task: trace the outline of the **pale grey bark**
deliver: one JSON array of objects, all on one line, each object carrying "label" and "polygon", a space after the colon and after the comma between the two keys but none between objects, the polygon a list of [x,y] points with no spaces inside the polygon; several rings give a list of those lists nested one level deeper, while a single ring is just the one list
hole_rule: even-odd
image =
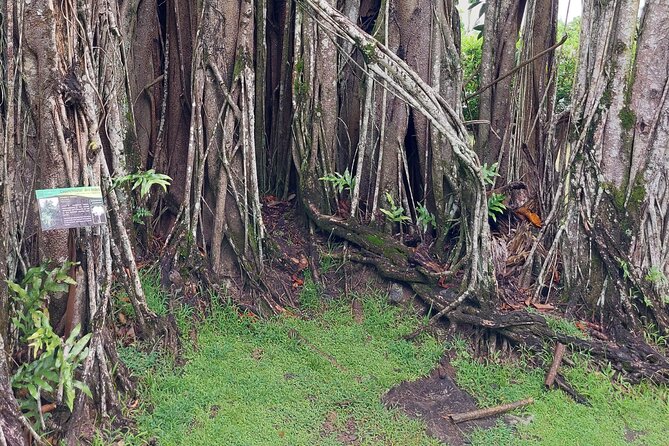
[{"label": "pale grey bark", "polygon": [[652,270],[662,273],[664,278],[657,274],[653,284],[666,305],[669,301],[669,258],[669,102],[667,98],[669,89],[669,4],[659,0],[648,0],[644,9],[637,46],[634,80],[631,90],[630,111],[629,119],[634,119],[633,128],[628,128],[625,141],[627,148],[633,138],[631,153],[627,156],[630,161],[627,188],[625,192],[625,204],[633,207],[643,197],[639,230],[633,239],[630,251],[631,258],[644,274],[652,274]]},{"label": "pale grey bark", "polygon": [[471,188],[470,200],[461,202],[462,208],[461,224],[467,228],[469,261],[471,265],[467,289],[457,301],[462,301],[478,289],[485,289],[493,280],[489,263],[489,228],[487,222],[487,200],[481,170],[481,166],[475,153],[469,145],[467,134],[461,115],[456,111],[404,61],[391,50],[363,32],[326,2],[321,0],[305,0],[305,4],[309,5],[320,18],[321,25],[348,37],[365,55],[369,72],[379,79],[385,81],[392,92],[427,118],[431,124],[450,144],[456,161],[465,173],[465,178],[454,178],[453,182]]}]

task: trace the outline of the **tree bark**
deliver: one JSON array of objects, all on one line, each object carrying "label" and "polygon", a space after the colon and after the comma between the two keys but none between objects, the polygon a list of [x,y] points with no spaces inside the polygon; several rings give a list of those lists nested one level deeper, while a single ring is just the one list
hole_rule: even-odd
[{"label": "tree bark", "polygon": [[[499,1],[488,1],[484,25],[484,38],[481,61],[481,85],[486,85],[512,69],[516,64],[516,45],[525,8],[526,0],[503,0]],[[508,144],[511,133],[511,116],[508,112],[511,105],[512,78],[507,78],[493,86],[481,94],[479,105],[479,119],[488,122],[479,126],[477,130],[476,147],[478,153],[483,162],[491,165],[499,160],[504,144]]]},{"label": "tree bark", "polygon": [[[648,240],[663,240],[666,229],[658,203],[665,198],[665,189],[662,182],[664,167],[657,167],[658,155],[661,159],[667,148],[660,137],[658,146],[653,146],[655,140],[644,136],[646,120],[653,119],[654,135],[661,135],[666,125],[662,118],[656,120],[648,116],[664,116],[662,93],[667,78],[666,71],[645,75],[646,67],[666,67],[667,52],[653,50],[653,57],[647,48],[662,38],[668,10],[651,2],[646,7],[654,12],[652,20],[644,15],[635,56],[633,42],[639,3],[635,0],[620,0],[603,4],[592,0],[584,3],[579,67],[574,92],[574,105],[571,113],[572,133],[568,146],[558,146],[557,158],[565,161],[556,181],[561,182],[560,193],[554,202],[556,236],[551,244],[562,247],[561,259],[564,264],[564,279],[572,297],[571,306],[581,302],[598,315],[601,323],[621,334],[621,329],[635,330],[651,322],[664,333],[669,325],[664,298],[666,287],[663,275],[667,267],[667,257],[657,256],[651,261],[648,252],[661,245]],[[644,177],[639,168],[645,164],[653,177]],[[655,103],[641,97],[654,90]],[[637,110],[646,117],[638,120]],[[653,112],[643,110],[656,105]]]}]

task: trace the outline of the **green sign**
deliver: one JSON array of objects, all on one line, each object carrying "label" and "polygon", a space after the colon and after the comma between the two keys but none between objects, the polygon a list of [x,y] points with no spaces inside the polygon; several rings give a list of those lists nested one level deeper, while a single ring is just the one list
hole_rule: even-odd
[{"label": "green sign", "polygon": [[42,230],[50,230],[85,227],[90,226],[98,226],[106,224],[106,213],[101,190],[99,186],[83,187],[36,190],[36,197],[38,201],[41,225]]}]

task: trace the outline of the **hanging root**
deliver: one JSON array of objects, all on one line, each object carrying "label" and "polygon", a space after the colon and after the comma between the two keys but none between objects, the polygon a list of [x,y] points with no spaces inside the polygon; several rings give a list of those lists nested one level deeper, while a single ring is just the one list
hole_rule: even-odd
[{"label": "hanging root", "polygon": [[72,415],[66,427],[65,442],[69,445],[77,445],[90,438],[95,431],[95,414],[99,415],[104,423],[109,424],[122,425],[126,423],[122,408],[123,402],[118,398],[121,391],[128,399],[134,395],[134,386],[129,377],[129,372],[123,364],[118,356],[112,334],[107,329],[95,330],[89,346],[90,352],[85,362],[81,379],[90,389],[94,398],[90,398],[82,392],[78,392]]}]

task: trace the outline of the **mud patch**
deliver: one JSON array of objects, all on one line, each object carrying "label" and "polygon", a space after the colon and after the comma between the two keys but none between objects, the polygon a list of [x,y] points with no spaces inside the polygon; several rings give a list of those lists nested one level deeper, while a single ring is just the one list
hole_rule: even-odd
[{"label": "mud patch", "polygon": [[632,429],[628,427],[625,428],[624,436],[625,440],[630,444],[635,443],[639,438],[643,437],[646,433],[647,432],[641,431],[637,431]]},{"label": "mud patch", "polygon": [[456,424],[442,417],[444,414],[465,412],[478,409],[474,397],[458,387],[454,379],[456,372],[445,357],[439,367],[432,372],[430,376],[413,382],[405,382],[387,392],[382,399],[383,403],[388,407],[401,409],[411,418],[417,418],[426,423],[428,434],[451,446],[470,444],[467,439],[469,433],[478,428],[492,428],[496,423],[496,417],[470,421]]}]

